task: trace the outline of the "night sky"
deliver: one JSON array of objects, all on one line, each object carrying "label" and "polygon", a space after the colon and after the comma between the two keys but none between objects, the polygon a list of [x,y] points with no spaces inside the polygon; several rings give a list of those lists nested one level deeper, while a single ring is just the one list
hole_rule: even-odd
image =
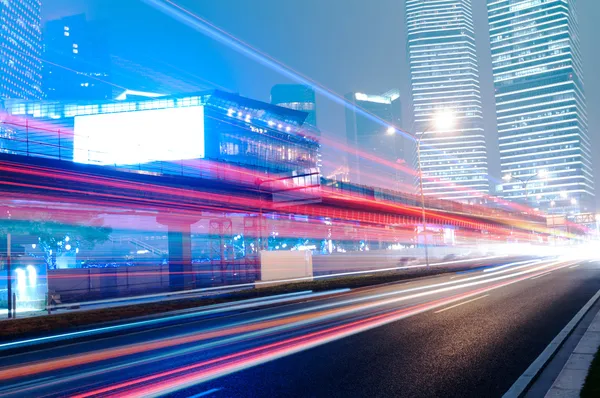
[{"label": "night sky", "polygon": [[[406,59],[403,0],[306,0],[300,1],[264,0],[177,0],[178,4],[341,95],[353,91],[376,93],[400,87],[404,104],[403,127],[410,130],[411,118],[409,76]],[[289,81],[277,72],[261,65],[168,17],[139,0],[43,0],[43,17],[47,20],[84,12],[89,19],[106,20],[111,24],[110,44],[114,62],[113,83],[130,88],[174,92],[196,91],[213,88],[222,88],[268,102],[271,85]],[[597,127],[600,121],[600,56],[595,44],[597,17],[600,13],[600,0],[578,0],[590,134],[595,146],[594,154],[598,153],[600,146]],[[499,177],[490,51],[485,0],[473,0],[480,65],[480,75],[490,159],[490,175]],[[327,137],[345,140],[344,111],[342,107],[324,98],[318,97],[318,124]],[[324,157],[337,162],[338,156],[325,150]],[[600,161],[595,160],[596,175],[600,175]]]}]

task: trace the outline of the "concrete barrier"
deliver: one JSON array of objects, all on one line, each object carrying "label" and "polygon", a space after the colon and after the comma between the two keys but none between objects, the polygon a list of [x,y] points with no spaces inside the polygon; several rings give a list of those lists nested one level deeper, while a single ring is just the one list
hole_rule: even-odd
[{"label": "concrete barrier", "polygon": [[[303,278],[304,282],[312,280],[313,272],[312,252],[307,250],[301,251],[260,251],[261,282],[266,282],[286,280],[299,278]],[[271,286],[278,283],[276,282],[272,283],[263,283],[255,285],[258,287]]]},{"label": "concrete barrier", "polygon": [[[395,250],[374,250],[361,252],[341,253],[334,253],[330,255],[313,255],[313,266],[315,275],[326,275],[347,272],[354,272],[385,269],[401,267],[413,265],[425,264],[425,251],[421,248],[411,248],[413,249]],[[469,248],[445,247],[431,247],[428,251],[430,264],[438,263],[448,261],[481,257],[486,256],[483,252]]]}]

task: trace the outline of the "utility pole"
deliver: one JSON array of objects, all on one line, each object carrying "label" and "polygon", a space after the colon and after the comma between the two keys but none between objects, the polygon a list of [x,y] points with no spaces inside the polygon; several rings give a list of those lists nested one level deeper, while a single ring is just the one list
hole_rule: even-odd
[{"label": "utility pole", "polygon": [[13,306],[12,287],[12,282],[11,259],[11,234],[9,231],[7,234],[7,258],[6,262],[7,274],[7,300],[8,314],[8,318],[12,318],[13,314],[12,313]]},{"label": "utility pole", "polygon": [[418,159],[419,181],[419,185],[421,204],[422,220],[423,226],[424,240],[425,256],[426,266],[429,267],[429,260],[428,237],[427,226],[425,204],[425,198],[423,184],[423,173],[421,159],[421,142],[425,132],[418,136],[417,141],[417,155]]}]

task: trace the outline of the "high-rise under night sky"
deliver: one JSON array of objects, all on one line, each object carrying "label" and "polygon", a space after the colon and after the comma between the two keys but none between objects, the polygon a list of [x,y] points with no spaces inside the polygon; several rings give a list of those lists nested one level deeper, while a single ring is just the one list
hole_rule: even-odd
[{"label": "high-rise under night sky", "polygon": [[[424,179],[423,184],[425,195],[432,195],[445,199],[467,200],[487,195],[489,190],[486,143],[484,133],[479,74],[471,0],[447,0],[431,2],[426,0],[407,0],[407,4],[408,54],[411,78],[414,125],[414,132],[420,137],[420,165]],[[435,121],[442,112],[450,112],[455,120],[452,126],[440,126]]]},{"label": "high-rise under night sky", "polygon": [[496,99],[501,168],[507,182],[504,186],[503,196],[512,200],[529,201],[535,207],[548,207],[565,208],[569,211],[586,212],[593,209],[592,145],[589,139],[578,21],[578,10],[573,2],[553,1],[524,3],[514,8],[508,3],[488,1],[491,46]]},{"label": "high-rise under night sky", "polygon": [[42,50],[41,43],[41,0],[23,0],[18,2],[0,2],[0,19],[3,25],[0,34],[0,89],[0,98],[41,99],[41,71],[42,67],[40,59]]}]

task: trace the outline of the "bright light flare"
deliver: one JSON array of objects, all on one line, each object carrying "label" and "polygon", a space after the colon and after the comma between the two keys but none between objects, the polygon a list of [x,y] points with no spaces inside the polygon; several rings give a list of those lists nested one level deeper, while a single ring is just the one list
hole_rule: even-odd
[{"label": "bright light flare", "polygon": [[204,109],[201,105],[191,107],[158,109],[79,116],[75,116],[73,161],[77,163],[105,165],[135,165],[158,161],[171,161],[204,158]]},{"label": "bright light flare", "polygon": [[456,124],[456,116],[453,111],[449,109],[445,109],[435,114],[433,123],[436,129],[444,131],[445,130],[450,130],[454,128]]},{"label": "bright light flare", "polygon": [[26,267],[29,285],[31,287],[35,287],[37,284],[37,272],[36,268],[31,265],[27,265]]}]

